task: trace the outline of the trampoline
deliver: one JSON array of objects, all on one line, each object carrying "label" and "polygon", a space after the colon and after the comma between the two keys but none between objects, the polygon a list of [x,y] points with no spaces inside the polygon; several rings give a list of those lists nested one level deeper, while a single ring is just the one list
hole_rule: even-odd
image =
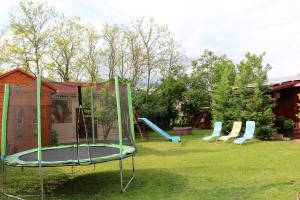
[{"label": "trampoline", "polygon": [[[41,76],[37,76],[36,84],[25,86],[4,84],[4,93],[2,114],[1,135],[1,158],[3,177],[3,192],[6,196],[19,198],[17,194],[8,194],[7,190],[8,184],[7,178],[10,174],[6,172],[6,166],[19,167],[30,167],[39,169],[40,183],[40,196],[42,200],[44,196],[44,167],[54,167],[73,166],[88,165],[118,160],[119,161],[120,183],[120,188],[123,193],[127,188],[135,177],[134,158],[136,153],[133,115],[130,84],[127,82],[119,82],[118,77],[113,80],[101,83],[93,83],[67,86],[70,93],[59,93],[59,90],[50,94],[48,90],[42,90],[42,85]],[[132,174],[126,183],[124,180],[123,175],[123,159],[132,157]],[[58,132],[63,140],[59,141],[59,139],[53,140],[53,136],[58,135]]]},{"label": "trampoline", "polygon": [[[115,160],[121,159],[120,154],[120,149],[118,145],[110,144],[95,144],[93,145],[83,145],[77,146],[73,145],[69,145],[54,147],[43,148],[42,152],[43,160],[41,163],[41,167],[52,167],[65,166],[84,165],[93,164]],[[26,167],[39,167],[39,163],[37,157],[38,148],[17,153],[6,157],[6,164],[11,166]],[[135,153],[135,148],[130,146],[122,145],[122,158],[125,158],[131,156]]]}]

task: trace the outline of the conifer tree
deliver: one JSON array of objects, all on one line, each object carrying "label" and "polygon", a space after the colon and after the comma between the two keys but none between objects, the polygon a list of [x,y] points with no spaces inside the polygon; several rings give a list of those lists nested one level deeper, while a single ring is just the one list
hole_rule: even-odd
[{"label": "conifer tree", "polygon": [[267,77],[267,73],[271,68],[269,64],[264,65],[263,62],[264,53],[258,56],[254,54],[247,53],[245,60],[241,61],[238,66],[239,72],[237,80],[237,90],[234,103],[236,107],[235,118],[241,120],[244,125],[246,121],[249,120],[255,121],[256,125],[256,129],[255,134],[257,138],[262,139],[270,139],[272,135],[273,129],[273,125],[274,117],[272,109],[273,103],[270,97],[267,93],[268,88],[265,84]]},{"label": "conifer tree", "polygon": [[256,130],[255,134],[258,139],[266,140],[271,138],[273,130],[274,115],[272,109],[274,105],[273,100],[271,99],[269,94],[266,94],[268,87],[264,84],[267,78],[267,70],[265,69],[260,69],[262,70],[258,71],[258,75],[256,79],[256,86],[254,90],[253,97],[250,102],[249,107],[250,112],[251,110],[251,117],[256,123]]},{"label": "conifer tree", "polygon": [[234,65],[230,62],[224,62],[224,68],[220,78],[220,81],[216,84],[215,89],[212,93],[212,105],[211,105],[214,121],[225,121],[227,122],[223,124],[223,129],[226,132],[230,130],[232,125],[232,121],[234,120],[232,117],[232,105],[233,107],[232,90],[233,82],[235,74]]}]

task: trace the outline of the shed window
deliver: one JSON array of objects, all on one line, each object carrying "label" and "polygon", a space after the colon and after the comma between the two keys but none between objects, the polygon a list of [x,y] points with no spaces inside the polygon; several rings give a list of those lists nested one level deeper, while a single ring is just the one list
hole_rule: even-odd
[{"label": "shed window", "polygon": [[17,129],[17,134],[16,132],[17,137],[23,137],[24,129],[24,124],[23,109],[20,107],[18,107],[16,111],[16,113],[17,117],[16,115],[17,123],[16,127]]},{"label": "shed window", "polygon": [[55,123],[72,123],[72,99],[68,98],[57,98],[53,100],[52,101],[52,122]]}]

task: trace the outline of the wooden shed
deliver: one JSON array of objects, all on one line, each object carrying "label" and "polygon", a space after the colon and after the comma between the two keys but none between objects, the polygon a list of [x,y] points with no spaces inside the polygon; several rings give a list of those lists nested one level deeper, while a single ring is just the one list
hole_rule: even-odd
[{"label": "wooden shed", "polygon": [[292,78],[288,78],[284,80],[279,81],[276,83],[272,85],[272,95],[275,99],[276,101],[276,105],[273,111],[276,116],[284,116],[284,117],[292,119],[295,123],[294,136],[296,137],[300,137],[300,120],[296,116],[300,111],[298,105],[298,103],[300,103],[298,98],[298,94],[300,94],[300,77],[294,77]]},{"label": "wooden shed", "polygon": [[[16,119],[11,118],[18,118],[21,123],[20,128],[16,123],[14,127],[10,124],[7,125],[11,128],[10,129],[7,136],[8,140],[14,140],[14,142],[8,146],[9,153],[13,153],[20,150],[24,150],[37,147],[37,138],[36,134],[32,131],[34,123],[36,116],[35,112],[31,109],[28,113],[28,104],[34,109],[34,104],[37,105],[34,101],[36,97],[35,93],[31,93],[33,95],[28,94],[27,96],[23,94],[18,98],[16,98],[10,101],[10,104],[15,106],[19,112],[13,112],[16,113],[10,117],[9,122],[15,123]],[[51,112],[52,96],[56,91],[56,89],[46,82],[42,82],[41,101],[42,135],[42,146],[51,146]],[[18,68],[0,75],[0,119],[2,119],[2,110],[4,91],[4,84],[8,84],[15,88],[20,87],[20,88],[24,87],[34,86],[36,83],[36,79],[34,75],[27,72]],[[17,129],[22,130],[22,138],[18,140],[14,139],[18,131]],[[16,91],[10,90],[12,95]],[[1,122],[0,124],[0,134],[1,132]],[[31,89],[34,92],[34,88]]]}]

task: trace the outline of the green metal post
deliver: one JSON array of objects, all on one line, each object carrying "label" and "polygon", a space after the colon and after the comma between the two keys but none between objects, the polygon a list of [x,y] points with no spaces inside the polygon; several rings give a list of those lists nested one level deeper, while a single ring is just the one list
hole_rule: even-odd
[{"label": "green metal post", "polygon": [[94,99],[93,99],[94,97],[93,92],[94,88],[92,86],[91,89],[91,96],[90,94],[91,98],[91,110],[92,126],[92,134],[93,144],[95,144],[95,130],[94,115]]},{"label": "green metal post", "polygon": [[122,121],[121,112],[120,99],[119,88],[119,84],[118,77],[115,77],[115,92],[117,105],[117,109],[118,123],[118,128],[119,140],[120,152],[122,155]]},{"label": "green metal post", "polygon": [[127,88],[128,104],[129,116],[130,124],[130,128],[133,140],[135,143],[135,138],[134,125],[133,110],[132,103],[131,88],[130,83],[127,83]]},{"label": "green metal post", "polygon": [[4,159],[6,155],[6,151],[7,133],[7,116],[8,112],[9,96],[9,85],[7,84],[5,84],[4,91],[3,108],[2,117],[2,121],[1,138],[1,160],[5,160]]},{"label": "green metal post", "polygon": [[42,144],[41,121],[41,77],[39,74],[37,77],[37,112],[38,132],[38,161],[42,161]]}]

